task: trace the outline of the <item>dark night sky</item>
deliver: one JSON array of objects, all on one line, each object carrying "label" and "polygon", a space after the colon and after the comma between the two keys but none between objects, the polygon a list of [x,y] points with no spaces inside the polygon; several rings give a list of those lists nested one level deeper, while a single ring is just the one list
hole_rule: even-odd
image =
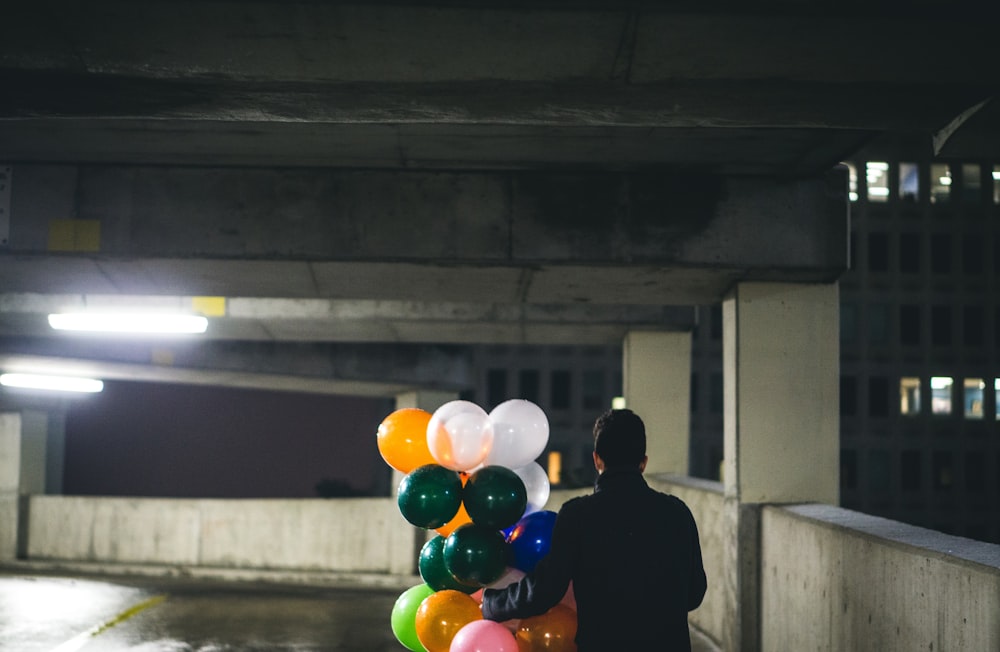
[{"label": "dark night sky", "polygon": [[74,404],[67,413],[64,493],[82,495],[123,495],[177,497],[316,497],[315,484],[325,478],[345,481],[355,489],[366,493],[384,477],[388,468],[378,454],[375,433],[380,422],[393,408],[391,400],[156,383],[106,382],[105,391]]}]

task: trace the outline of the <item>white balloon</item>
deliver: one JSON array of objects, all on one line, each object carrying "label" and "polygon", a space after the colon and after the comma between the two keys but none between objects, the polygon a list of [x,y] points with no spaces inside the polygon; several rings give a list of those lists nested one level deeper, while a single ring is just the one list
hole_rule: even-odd
[{"label": "white balloon", "polygon": [[527,494],[527,503],[525,511],[522,517],[534,512],[543,510],[549,498],[551,486],[546,471],[535,461],[527,465],[514,470],[524,483]]},{"label": "white balloon", "polygon": [[438,464],[455,471],[467,471],[476,467],[482,463],[490,452],[494,439],[493,427],[488,414],[476,404],[467,401],[455,400],[443,405],[434,412],[427,426],[427,442],[430,453]]},{"label": "white balloon", "polygon": [[493,425],[494,440],[493,447],[485,462],[486,465],[498,465],[513,469],[525,466],[536,459],[544,450],[549,438],[549,423],[542,409],[532,402],[522,399],[511,399],[498,405],[490,412],[489,417]]}]

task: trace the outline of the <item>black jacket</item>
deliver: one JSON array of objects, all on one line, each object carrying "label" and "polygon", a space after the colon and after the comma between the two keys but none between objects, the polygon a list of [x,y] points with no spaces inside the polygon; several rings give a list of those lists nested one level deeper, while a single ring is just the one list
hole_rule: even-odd
[{"label": "black jacket", "polygon": [[689,509],[680,499],[649,488],[638,469],[607,469],[598,479],[594,494],[568,501],[561,509],[555,522],[550,551],[531,574],[506,589],[483,591],[483,615],[496,622],[542,614],[560,601],[572,580],[578,615],[577,643],[579,652],[618,652],[629,650],[691,651],[686,613],[700,605],[707,587],[696,524]]}]

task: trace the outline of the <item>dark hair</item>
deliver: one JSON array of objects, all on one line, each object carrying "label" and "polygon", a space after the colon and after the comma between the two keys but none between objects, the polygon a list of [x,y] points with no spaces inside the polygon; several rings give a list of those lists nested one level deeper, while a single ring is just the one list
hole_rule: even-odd
[{"label": "dark hair", "polygon": [[638,466],[646,455],[646,436],[644,424],[640,417],[629,409],[611,409],[599,416],[595,422],[593,430],[595,451],[608,467]]}]

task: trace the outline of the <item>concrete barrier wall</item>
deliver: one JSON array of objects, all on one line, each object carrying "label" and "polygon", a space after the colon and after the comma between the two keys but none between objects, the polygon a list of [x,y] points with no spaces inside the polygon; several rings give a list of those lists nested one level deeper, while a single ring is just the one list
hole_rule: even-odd
[{"label": "concrete barrier wall", "polygon": [[761,650],[870,651],[882,652],[923,650],[1000,651],[1000,546],[969,540],[825,505],[814,504],[789,507],[765,507],[762,514],[761,541]]},{"label": "concrete barrier wall", "polygon": [[110,498],[39,495],[30,498],[27,552],[29,559],[267,569],[283,569],[374,573],[411,574],[415,569],[414,529],[401,517],[393,499],[297,500],[256,500]]},{"label": "concrete barrier wall", "polygon": [[[767,506],[762,509],[760,551],[761,649],[831,651],[1000,650],[1000,546],[959,538],[826,505]],[[29,499],[28,559],[60,561],[410,575],[415,571],[417,533],[400,515],[394,499],[294,500],[244,500],[109,498],[38,495]],[[692,624],[719,642],[729,617],[724,606],[724,497],[720,484],[675,476],[650,476],[650,485],[684,499],[698,523],[709,588],[703,605],[689,616]],[[590,490],[555,491],[546,507],[556,512],[567,499]]]}]

